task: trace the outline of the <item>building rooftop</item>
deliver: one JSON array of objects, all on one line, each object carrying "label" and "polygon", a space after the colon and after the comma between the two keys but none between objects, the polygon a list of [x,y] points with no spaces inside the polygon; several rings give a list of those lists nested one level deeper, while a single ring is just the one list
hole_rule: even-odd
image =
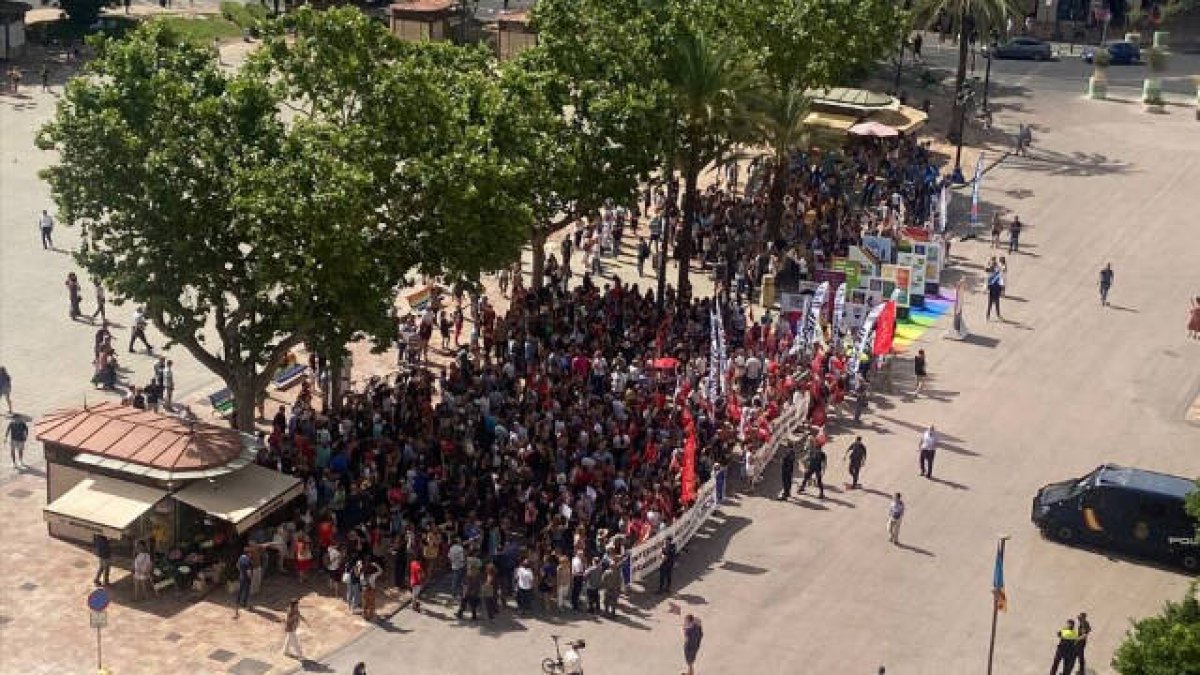
[{"label": "building rooftop", "polygon": [[222,467],[242,456],[245,446],[242,434],[234,430],[201,423],[187,422],[175,417],[138,409],[112,402],[106,402],[79,408],[63,409],[46,414],[34,426],[35,437],[45,443],[53,443],[88,454],[170,472],[188,472]]}]

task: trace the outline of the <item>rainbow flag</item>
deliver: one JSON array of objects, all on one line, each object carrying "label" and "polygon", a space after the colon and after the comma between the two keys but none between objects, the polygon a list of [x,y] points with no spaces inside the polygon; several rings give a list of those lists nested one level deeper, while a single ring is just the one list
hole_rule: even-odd
[{"label": "rainbow flag", "polygon": [[432,286],[425,286],[407,295],[406,300],[413,311],[424,311],[429,305],[432,295]]}]

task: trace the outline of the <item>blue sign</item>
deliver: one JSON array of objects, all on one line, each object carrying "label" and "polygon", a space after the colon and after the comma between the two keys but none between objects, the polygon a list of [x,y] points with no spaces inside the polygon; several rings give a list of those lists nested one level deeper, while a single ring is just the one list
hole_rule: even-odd
[{"label": "blue sign", "polygon": [[87,605],[93,612],[104,612],[110,603],[110,595],[106,588],[97,588],[90,592],[87,598]]}]

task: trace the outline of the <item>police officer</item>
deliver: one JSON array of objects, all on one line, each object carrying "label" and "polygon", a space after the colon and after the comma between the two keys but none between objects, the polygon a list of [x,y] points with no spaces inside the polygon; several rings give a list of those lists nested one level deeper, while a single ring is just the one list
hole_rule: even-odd
[{"label": "police officer", "polygon": [[1071,675],[1076,659],[1076,648],[1079,635],[1076,629],[1074,620],[1068,619],[1065,626],[1057,631],[1058,640],[1050,675],[1058,675],[1060,662],[1062,666],[1062,675]]},{"label": "police officer", "polygon": [[801,493],[805,490],[810,480],[814,480],[819,490],[819,498],[824,499],[823,473],[825,469],[827,461],[827,456],[820,445],[814,444],[805,459],[805,472],[800,489]]},{"label": "police officer", "polygon": [[849,464],[849,470],[852,480],[850,488],[859,488],[859,476],[867,455],[867,451],[865,446],[860,435],[847,449],[846,458]]},{"label": "police officer", "polygon": [[793,481],[797,455],[794,445],[789,443],[786,447],[785,451],[781,459],[781,473],[782,491],[778,500],[785,501],[790,498],[791,490]]}]

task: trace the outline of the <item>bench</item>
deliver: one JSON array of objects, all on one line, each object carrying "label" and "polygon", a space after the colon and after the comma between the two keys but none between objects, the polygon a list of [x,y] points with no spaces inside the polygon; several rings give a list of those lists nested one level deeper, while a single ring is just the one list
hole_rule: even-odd
[{"label": "bench", "polygon": [[308,369],[307,365],[299,364],[293,364],[277,372],[272,382],[276,389],[283,390],[295,385],[303,379]]},{"label": "bench", "polygon": [[214,413],[222,417],[227,417],[232,414],[234,407],[234,401],[232,393],[228,387],[209,395],[208,400],[214,411]]}]

